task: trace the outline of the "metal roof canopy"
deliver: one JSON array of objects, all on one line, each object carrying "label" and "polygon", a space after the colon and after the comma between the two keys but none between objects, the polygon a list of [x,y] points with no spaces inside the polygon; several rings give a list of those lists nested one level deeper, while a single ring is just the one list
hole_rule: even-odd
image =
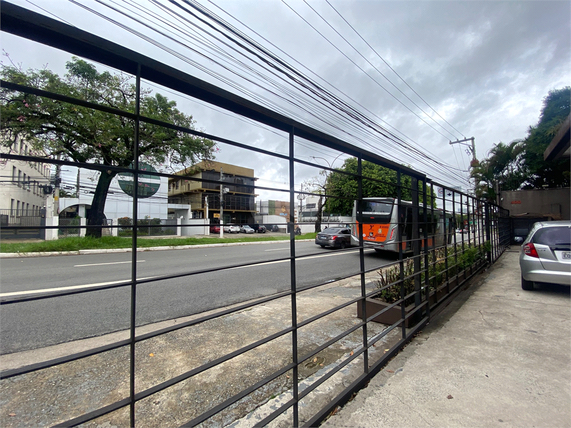
[{"label": "metal roof canopy", "polygon": [[333,149],[394,169],[400,169],[404,174],[424,180],[425,175],[298,122],[202,80],[196,78],[148,57],[87,32],[8,2],[2,1],[0,15],[2,31],[50,46],[106,65],[133,75],[137,75],[137,67],[141,64],[141,78],[185,94],[272,127]]},{"label": "metal roof canopy", "polygon": [[569,157],[570,139],[570,131],[571,115],[569,115],[562,124],[559,129],[557,133],[544,153],[544,160],[549,161],[561,158],[562,157]]}]

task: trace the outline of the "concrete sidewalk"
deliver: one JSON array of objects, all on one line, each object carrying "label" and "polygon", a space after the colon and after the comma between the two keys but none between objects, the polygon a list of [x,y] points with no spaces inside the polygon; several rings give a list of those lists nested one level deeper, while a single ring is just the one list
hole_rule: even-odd
[{"label": "concrete sidewalk", "polygon": [[507,250],[477,284],[473,285],[453,302],[416,338],[387,365],[355,398],[326,421],[323,426],[329,428],[358,427],[571,427],[571,311],[569,287],[542,285],[533,291],[522,291],[520,283],[520,274],[517,249]]}]

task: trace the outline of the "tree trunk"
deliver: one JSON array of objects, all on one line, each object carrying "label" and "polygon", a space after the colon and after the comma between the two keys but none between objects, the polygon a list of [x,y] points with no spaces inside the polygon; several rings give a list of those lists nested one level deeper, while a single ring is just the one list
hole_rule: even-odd
[{"label": "tree trunk", "polygon": [[315,226],[315,233],[317,233],[321,232],[322,213],[323,203],[323,198],[324,197],[320,196],[318,203]]},{"label": "tree trunk", "polygon": [[112,180],[116,174],[114,172],[103,170],[100,175],[90,208],[87,213],[87,226],[100,226],[98,227],[87,227],[86,236],[98,238],[102,237],[102,228],[105,219],[104,210],[106,200],[109,188]]}]

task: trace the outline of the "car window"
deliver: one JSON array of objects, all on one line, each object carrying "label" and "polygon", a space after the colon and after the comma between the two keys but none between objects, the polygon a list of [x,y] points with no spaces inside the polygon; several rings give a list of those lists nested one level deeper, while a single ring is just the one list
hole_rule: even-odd
[{"label": "car window", "polygon": [[553,246],[554,245],[563,245],[567,246],[571,245],[571,228],[568,226],[562,226],[560,227],[551,227],[539,229],[532,238],[532,242],[534,243]]},{"label": "car window", "polygon": [[339,233],[339,229],[335,228],[327,228],[322,232],[325,233],[332,234]]}]

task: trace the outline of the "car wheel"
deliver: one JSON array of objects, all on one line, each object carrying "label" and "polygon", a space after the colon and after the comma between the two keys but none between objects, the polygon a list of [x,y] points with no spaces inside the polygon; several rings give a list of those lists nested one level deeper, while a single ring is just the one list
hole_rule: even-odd
[{"label": "car wheel", "polygon": [[523,278],[523,275],[521,278],[521,285],[523,290],[532,290],[534,289],[534,285],[532,281],[528,281]]},{"label": "car wheel", "polygon": [[321,248],[325,248],[325,245],[320,244]]},{"label": "car wheel", "polygon": [[340,249],[344,249],[346,248],[346,244],[345,241],[341,241],[340,245]]}]

